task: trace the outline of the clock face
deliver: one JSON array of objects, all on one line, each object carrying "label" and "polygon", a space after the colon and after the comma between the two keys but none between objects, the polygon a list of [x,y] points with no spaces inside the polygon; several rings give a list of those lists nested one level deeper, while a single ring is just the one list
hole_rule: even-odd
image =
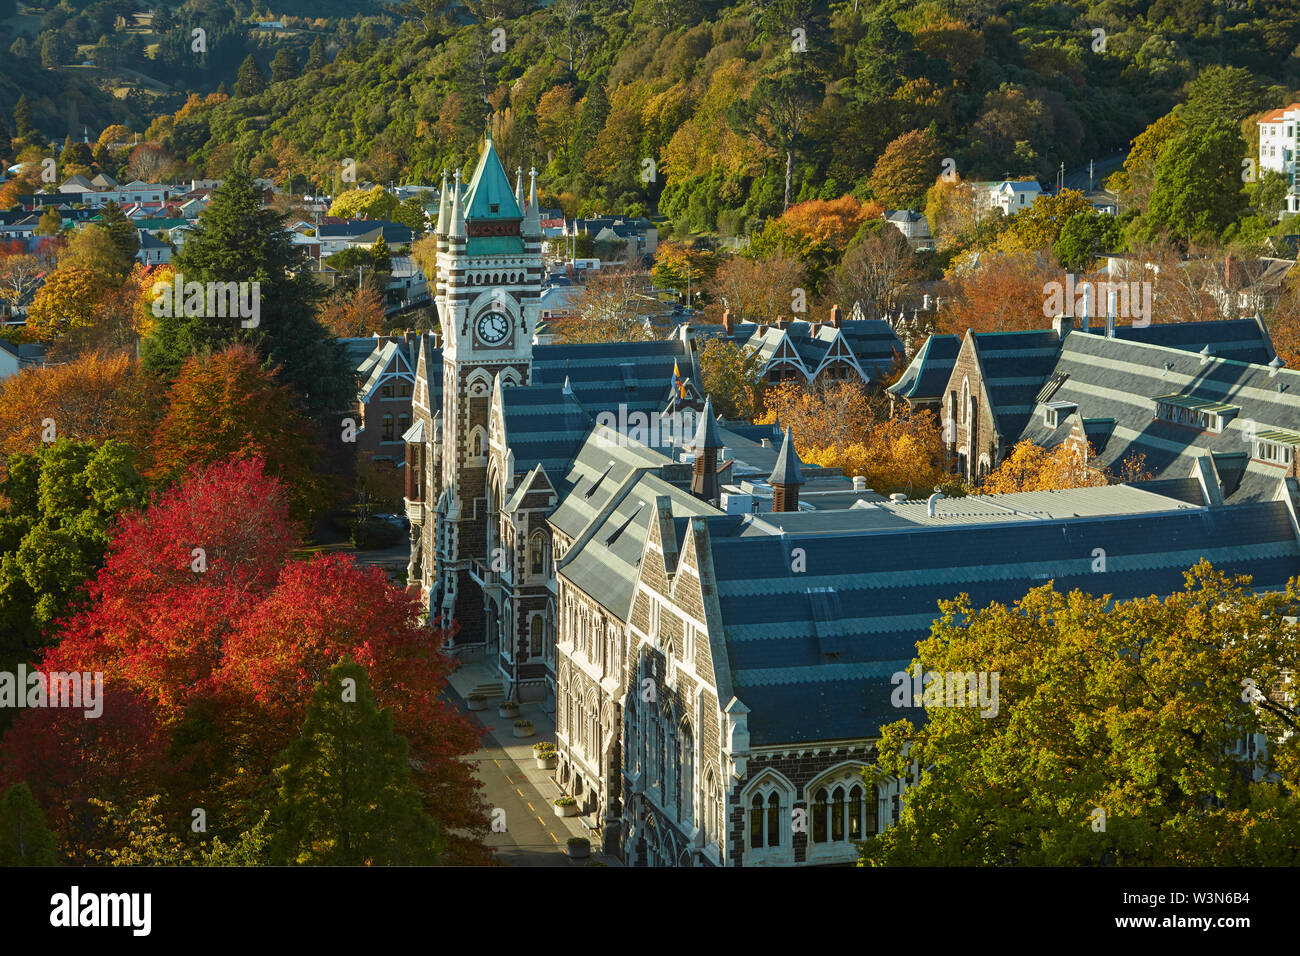
[{"label": "clock face", "polygon": [[498,345],[505,341],[510,331],[510,319],[506,314],[496,311],[485,312],[478,319],[475,326],[476,337],[483,343],[490,346]]}]

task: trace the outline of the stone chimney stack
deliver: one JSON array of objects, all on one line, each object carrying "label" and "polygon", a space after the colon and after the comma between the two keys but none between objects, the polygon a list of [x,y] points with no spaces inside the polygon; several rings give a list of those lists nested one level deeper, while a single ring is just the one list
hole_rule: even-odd
[{"label": "stone chimney stack", "polygon": [[830,315],[830,323],[832,327],[838,329],[842,327],[842,316],[840,306],[837,304],[831,306]]},{"label": "stone chimney stack", "polygon": [[722,322],[725,334],[728,336],[734,335],[736,325],[734,315],[730,309],[725,309],[722,318]]}]

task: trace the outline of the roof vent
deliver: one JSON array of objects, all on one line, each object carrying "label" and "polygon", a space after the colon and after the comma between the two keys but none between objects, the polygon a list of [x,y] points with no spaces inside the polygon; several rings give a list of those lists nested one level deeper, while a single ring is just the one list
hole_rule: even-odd
[{"label": "roof vent", "polygon": [[1208,343],[1200,352],[1199,354],[1201,358],[1201,365],[1208,364],[1213,354],[1212,349]]},{"label": "roof vent", "polygon": [[1270,378],[1274,377],[1279,369],[1285,366],[1285,364],[1276,354],[1273,359],[1268,364],[1270,369],[1269,376]]},{"label": "roof vent", "polygon": [[904,503],[908,500],[906,494],[900,493],[894,493],[889,496],[892,503],[899,504]]},{"label": "roof vent", "polygon": [[866,480],[864,476],[855,476],[852,478],[853,486],[853,490],[859,492],[866,490]]}]

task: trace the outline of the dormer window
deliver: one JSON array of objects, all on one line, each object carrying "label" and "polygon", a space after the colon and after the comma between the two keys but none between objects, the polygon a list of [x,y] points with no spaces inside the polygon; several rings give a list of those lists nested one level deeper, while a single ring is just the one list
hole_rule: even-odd
[{"label": "dormer window", "polygon": [[1254,437],[1252,458],[1270,464],[1286,467],[1291,465],[1295,454],[1295,448],[1300,445],[1300,433],[1277,429],[1257,432]]},{"label": "dormer window", "polygon": [[1068,402],[1049,402],[1044,405],[1043,423],[1045,427],[1054,429],[1058,427],[1062,418],[1073,413],[1078,407],[1076,403]]},{"label": "dormer window", "polygon": [[1166,395],[1156,397],[1156,418],[1170,423],[1194,428],[1211,433],[1221,433],[1227,425],[1240,411],[1239,407],[1211,400],[1188,395]]}]

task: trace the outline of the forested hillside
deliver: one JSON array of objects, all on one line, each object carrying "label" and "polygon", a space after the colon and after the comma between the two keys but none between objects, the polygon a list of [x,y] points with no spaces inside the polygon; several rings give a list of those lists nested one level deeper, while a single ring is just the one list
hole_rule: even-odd
[{"label": "forested hillside", "polygon": [[1062,162],[1069,168],[1119,149],[1182,98],[1187,83],[1206,64],[1248,67],[1260,84],[1258,109],[1280,105],[1300,79],[1300,8],[1280,0],[1223,4],[1204,2],[1003,3],[958,1],[819,4],[798,0],[747,3],[560,0],[538,9],[522,0],[469,0],[452,8],[426,0],[423,11],[405,7],[407,19],[367,27],[326,65],[210,105],[191,104],[181,120],[163,119],[149,132],[179,160],[215,176],[239,153],[251,156],[255,170],[286,180],[336,182],[344,158],[356,158],[362,179],[432,181],[443,168],[469,167],[489,114],[507,165],[538,166],[545,186],[577,211],[657,209],[691,228],[743,232],[746,223],[779,211],[788,200],[870,194],[869,175],[890,143],[914,130],[917,136],[899,145],[900,160],[950,157],[963,180],[1033,175],[1050,182]]}]

